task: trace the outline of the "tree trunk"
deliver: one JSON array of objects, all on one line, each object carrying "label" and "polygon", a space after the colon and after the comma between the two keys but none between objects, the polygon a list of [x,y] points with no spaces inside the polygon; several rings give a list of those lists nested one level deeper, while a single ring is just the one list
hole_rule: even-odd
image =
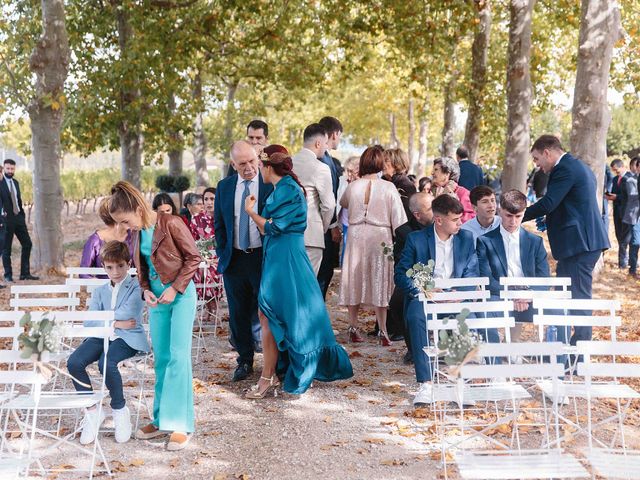
[{"label": "tree trunk", "polygon": [[623,36],[619,12],[616,0],[582,0],[576,79],[572,112],[572,128],[570,138],[571,152],[591,167],[597,179],[598,199],[602,199],[604,170],[606,159],[606,140],[610,117],[607,101],[607,91],[613,46]]},{"label": "tree trunk", "polygon": [[490,5],[490,0],[475,0],[478,22],[476,28],[472,48],[472,56],[471,79],[468,95],[468,113],[465,131],[464,143],[468,149],[470,160],[475,161],[478,154],[484,97],[484,92],[487,80],[487,70],[488,52],[492,19]]},{"label": "tree trunk", "polygon": [[453,73],[450,79],[445,86],[444,99],[444,118],[442,136],[442,141],[441,152],[442,156],[453,158],[455,153],[454,137],[455,131],[455,119],[454,96],[456,85],[456,77],[457,73]]},{"label": "tree trunk", "polygon": [[239,84],[239,80],[234,80],[227,83],[227,102],[225,116],[224,138],[226,146],[227,146],[225,158],[229,161],[230,157],[230,149],[235,139],[233,133],[235,122],[235,107],[234,103],[235,97]]},{"label": "tree trunk", "polygon": [[193,88],[193,99],[199,107],[194,120],[194,160],[196,175],[196,187],[209,187],[209,178],[207,168],[206,156],[207,150],[207,138],[203,123],[204,117],[202,94],[202,85],[200,72],[198,71],[194,79]]},{"label": "tree trunk", "polygon": [[424,170],[426,165],[428,148],[428,109],[429,111],[428,103],[428,99],[425,99],[420,115],[419,130],[418,160],[415,172],[418,177],[424,176]]},{"label": "tree trunk", "polygon": [[[119,131],[121,151],[122,178],[130,182],[134,185],[139,188],[141,184],[141,172],[143,139],[140,126],[140,117],[137,118],[132,121],[125,116],[119,126]],[[117,12],[117,22],[118,38],[121,58],[126,59],[129,55],[129,46],[133,32],[128,19],[128,14],[125,6],[119,5]],[[134,87],[120,87],[120,102],[119,107],[121,112],[125,112],[128,106],[134,102],[139,98],[140,94],[139,90]]]},{"label": "tree trunk", "polygon": [[396,120],[394,112],[389,112],[390,129],[390,133],[389,148],[398,148],[400,144],[399,140],[397,136]]},{"label": "tree trunk", "polygon": [[[169,175],[175,177],[181,175],[183,168],[183,151],[182,144],[183,140],[181,132],[177,130],[172,129],[168,132],[171,148],[168,152],[169,162]],[[176,108],[175,97],[172,92],[169,96],[168,103],[169,111],[173,114]]]},{"label": "tree trunk", "polygon": [[64,269],[64,257],[61,215],[63,200],[60,179],[60,164],[62,155],[60,137],[64,108],[64,83],[67,77],[70,53],[66,28],[64,4],[63,0],[41,0],[43,32],[35,47],[30,59],[30,68],[36,78],[35,93],[28,106],[31,128],[34,165],[34,202],[36,206],[34,228],[35,255],[34,262],[35,268],[49,275],[62,273]]},{"label": "tree trunk", "polygon": [[536,0],[510,0],[510,19],[506,86],[508,103],[507,116],[507,131],[504,166],[502,177],[502,185],[503,191],[514,189],[526,192],[527,167],[530,154],[530,114],[532,98],[532,88],[530,76],[530,58],[533,9]]},{"label": "tree trunk", "polygon": [[411,96],[408,102],[408,138],[407,151],[410,165],[409,166],[409,171],[412,171],[413,166],[415,162],[415,158],[414,145],[415,141],[414,137],[415,127],[414,100]]}]

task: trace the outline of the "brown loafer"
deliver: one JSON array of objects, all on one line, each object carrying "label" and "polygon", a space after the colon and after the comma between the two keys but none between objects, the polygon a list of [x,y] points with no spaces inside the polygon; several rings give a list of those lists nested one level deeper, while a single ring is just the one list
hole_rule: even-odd
[{"label": "brown loafer", "polygon": [[138,429],[135,435],[135,438],[141,440],[146,440],[155,438],[166,434],[166,432],[162,431],[157,427],[151,423],[139,429]]},{"label": "brown loafer", "polygon": [[191,436],[188,434],[180,432],[173,432],[171,435],[167,444],[167,451],[176,451],[184,449],[187,445],[189,441]]}]

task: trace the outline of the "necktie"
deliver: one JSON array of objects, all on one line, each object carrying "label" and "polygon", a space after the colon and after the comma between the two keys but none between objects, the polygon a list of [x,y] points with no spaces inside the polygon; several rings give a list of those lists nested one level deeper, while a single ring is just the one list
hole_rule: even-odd
[{"label": "necktie", "polygon": [[18,205],[16,193],[13,183],[13,181],[9,181],[8,183],[13,207],[13,211],[14,215],[18,215],[20,211]]},{"label": "necktie", "polygon": [[248,249],[250,244],[249,221],[249,216],[244,207],[245,203],[245,199],[250,195],[250,191],[249,187],[250,181],[248,180],[244,180],[244,189],[243,193],[240,207],[239,230],[239,245],[240,249],[244,250]]}]

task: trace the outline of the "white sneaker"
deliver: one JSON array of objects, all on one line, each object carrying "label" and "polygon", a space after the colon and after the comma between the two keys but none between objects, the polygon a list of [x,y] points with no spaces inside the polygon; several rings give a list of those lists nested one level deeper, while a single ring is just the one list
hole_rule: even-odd
[{"label": "white sneaker", "polygon": [[126,406],[121,409],[117,409],[112,410],[113,417],[115,429],[115,439],[117,443],[124,443],[128,441],[131,437],[132,431],[132,426],[130,412]]},{"label": "white sneaker", "polygon": [[86,410],[82,423],[82,430],[80,438],[80,444],[85,445],[92,443],[96,439],[99,429],[105,418],[105,414],[103,409],[100,409],[100,416],[98,416],[98,409]]},{"label": "white sneaker", "polygon": [[433,403],[433,386],[431,382],[425,382],[420,385],[420,389],[414,398],[413,403],[414,406],[420,406]]},{"label": "white sneaker", "polygon": [[[569,405],[570,403],[570,398],[566,396],[559,396],[557,402],[559,406]],[[553,397],[550,393],[544,392],[545,398],[546,396],[551,402],[553,402]]]}]

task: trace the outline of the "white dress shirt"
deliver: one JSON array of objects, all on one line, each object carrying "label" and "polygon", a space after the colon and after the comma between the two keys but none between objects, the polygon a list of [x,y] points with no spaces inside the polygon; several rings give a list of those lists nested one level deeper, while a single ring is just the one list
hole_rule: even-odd
[{"label": "white dress shirt", "polygon": [[[244,206],[242,199],[245,187],[244,180],[239,174],[238,177],[235,193],[234,210],[234,232],[233,247],[240,250],[239,241],[239,234],[240,212],[244,210]],[[257,248],[262,247],[260,233],[257,226],[251,217],[249,219],[249,231],[250,237],[249,248]],[[259,175],[257,174],[250,182],[249,186],[250,194],[254,196],[256,200],[259,196]],[[254,206],[254,212],[258,213],[258,202],[256,202]]]},{"label": "white dress shirt", "polygon": [[[111,298],[110,309],[114,311],[117,303],[117,297],[120,289],[123,283],[127,277],[126,277],[121,281],[117,283],[109,282],[111,289],[112,293]],[[115,333],[110,336],[110,340],[113,341],[119,338]]]},{"label": "white dress shirt", "polygon": [[500,230],[507,259],[508,270],[507,275],[509,277],[525,277],[522,267],[520,255],[520,227],[515,232],[511,233],[505,230],[501,224]]},{"label": "white dress shirt", "polygon": [[434,273],[434,278],[441,278],[448,279],[452,277],[454,267],[453,250],[453,235],[449,237],[446,241],[441,240],[435,230],[434,231],[436,251]]}]

